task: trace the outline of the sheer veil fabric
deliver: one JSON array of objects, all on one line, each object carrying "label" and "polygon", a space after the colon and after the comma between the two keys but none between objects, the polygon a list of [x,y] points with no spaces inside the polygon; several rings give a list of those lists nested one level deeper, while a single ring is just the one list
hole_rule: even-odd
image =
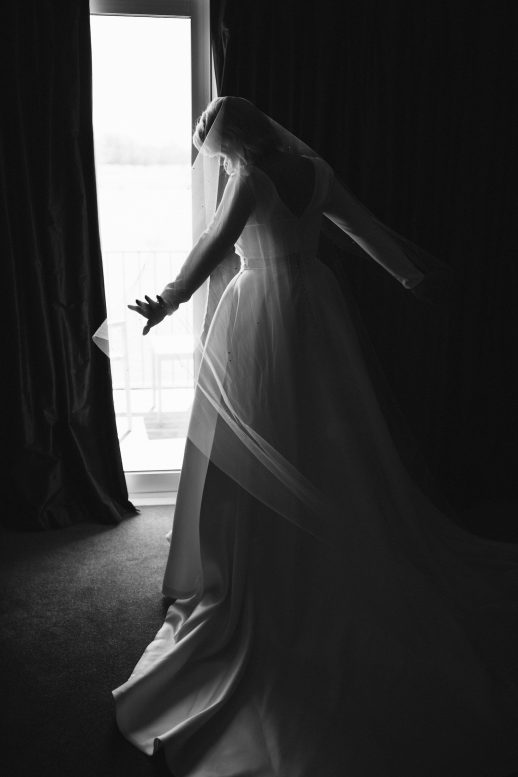
[{"label": "sheer veil fabric", "polygon": [[[321,218],[331,218],[366,257],[376,260],[409,291],[444,271],[442,263],[377,220],[336,177],[328,164],[307,146],[244,100],[221,97],[192,171],[198,205],[197,239],[179,274],[160,294],[171,311],[191,296],[234,243],[242,265],[222,296],[203,345],[163,587],[164,595],[175,599],[158,634],[143,654],[129,679],[114,691],[118,724],[125,737],[149,755],[161,747],[175,777],[340,777],[416,777],[503,777],[518,767],[518,545],[481,539],[455,526],[408,473],[368,365],[353,313],[330,271],[317,259]],[[239,138],[252,137],[254,144],[240,144]]]}]

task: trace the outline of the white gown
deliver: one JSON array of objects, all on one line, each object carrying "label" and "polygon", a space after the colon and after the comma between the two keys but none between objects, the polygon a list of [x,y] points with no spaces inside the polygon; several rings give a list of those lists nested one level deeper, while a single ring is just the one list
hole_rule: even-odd
[{"label": "white gown", "polygon": [[315,184],[310,202],[299,216],[288,209],[269,176],[254,167],[234,185],[246,185],[256,204],[235,246],[243,265],[222,296],[210,328],[196,392],[175,514],[163,592],[177,599],[128,681],[114,691],[118,725],[125,736],[148,755],[161,747],[175,777],[503,777],[518,769],[518,545],[481,539],[455,526],[424,494],[406,471],[378,401],[348,307],[331,272],[316,257],[320,221],[324,210],[375,254],[379,250],[388,270],[409,287],[420,279],[400,265],[395,247],[378,245],[376,232],[333,199],[333,173],[321,160],[314,160]]}]

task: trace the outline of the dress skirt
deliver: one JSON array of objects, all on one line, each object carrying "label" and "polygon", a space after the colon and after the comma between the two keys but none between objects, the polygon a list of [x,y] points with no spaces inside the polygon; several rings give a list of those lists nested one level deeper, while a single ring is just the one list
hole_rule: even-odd
[{"label": "dress skirt", "polygon": [[128,681],[114,691],[118,725],[128,739],[149,755],[161,747],[175,777],[505,777],[518,768],[518,545],[479,538],[458,527],[427,495],[410,475],[380,404],[350,309],[331,272],[314,257],[282,257],[270,264],[247,262],[224,292],[209,330],[201,362],[175,512],[163,593],[175,599],[157,636],[147,648]]}]

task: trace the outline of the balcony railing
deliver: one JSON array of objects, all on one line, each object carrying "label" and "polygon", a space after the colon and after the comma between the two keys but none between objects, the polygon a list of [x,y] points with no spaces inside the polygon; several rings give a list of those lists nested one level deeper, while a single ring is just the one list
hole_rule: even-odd
[{"label": "balcony railing", "polygon": [[111,364],[115,406],[121,440],[143,423],[149,439],[184,438],[194,386],[194,361],[193,312],[192,303],[184,303],[173,316],[169,316],[145,337],[141,336],[145,320],[126,306],[147,294],[152,297],[176,276],[188,251],[121,250],[106,252],[103,258],[109,327]]},{"label": "balcony railing", "polygon": [[[152,388],[155,380],[153,373],[153,340],[162,341],[161,352],[166,336],[171,344],[176,342],[187,360],[188,343],[193,341],[193,317],[192,304],[184,303],[173,316],[168,317],[145,338],[141,337],[144,319],[128,309],[127,304],[134,304],[135,298],[143,298],[146,293],[153,297],[171,280],[175,278],[188,251],[136,251],[108,251],[103,257],[106,295],[109,321],[116,323],[120,328],[119,332],[110,330],[110,335],[114,340],[113,347],[118,353],[127,349],[123,369],[130,372],[131,389]],[[185,371],[171,369],[165,371],[162,383],[164,388],[184,388],[193,384],[193,378],[186,378]],[[114,389],[122,389],[127,383],[127,376],[115,364],[111,366]],[[120,342],[118,338],[125,338],[126,342]]]}]

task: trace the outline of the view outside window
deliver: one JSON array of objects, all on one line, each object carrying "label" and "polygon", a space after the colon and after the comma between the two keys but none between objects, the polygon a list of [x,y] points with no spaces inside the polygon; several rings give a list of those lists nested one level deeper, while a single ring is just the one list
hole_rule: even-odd
[{"label": "view outside window", "polygon": [[129,472],[180,469],[189,413],[193,395],[193,303],[186,304],[143,338],[141,332],[146,320],[126,308],[138,296],[158,294],[166,283],[174,279],[192,244],[191,209],[191,84],[190,19],[120,16],[92,16],[93,112],[98,201],[110,338],[110,349],[115,405],[124,469]]}]

